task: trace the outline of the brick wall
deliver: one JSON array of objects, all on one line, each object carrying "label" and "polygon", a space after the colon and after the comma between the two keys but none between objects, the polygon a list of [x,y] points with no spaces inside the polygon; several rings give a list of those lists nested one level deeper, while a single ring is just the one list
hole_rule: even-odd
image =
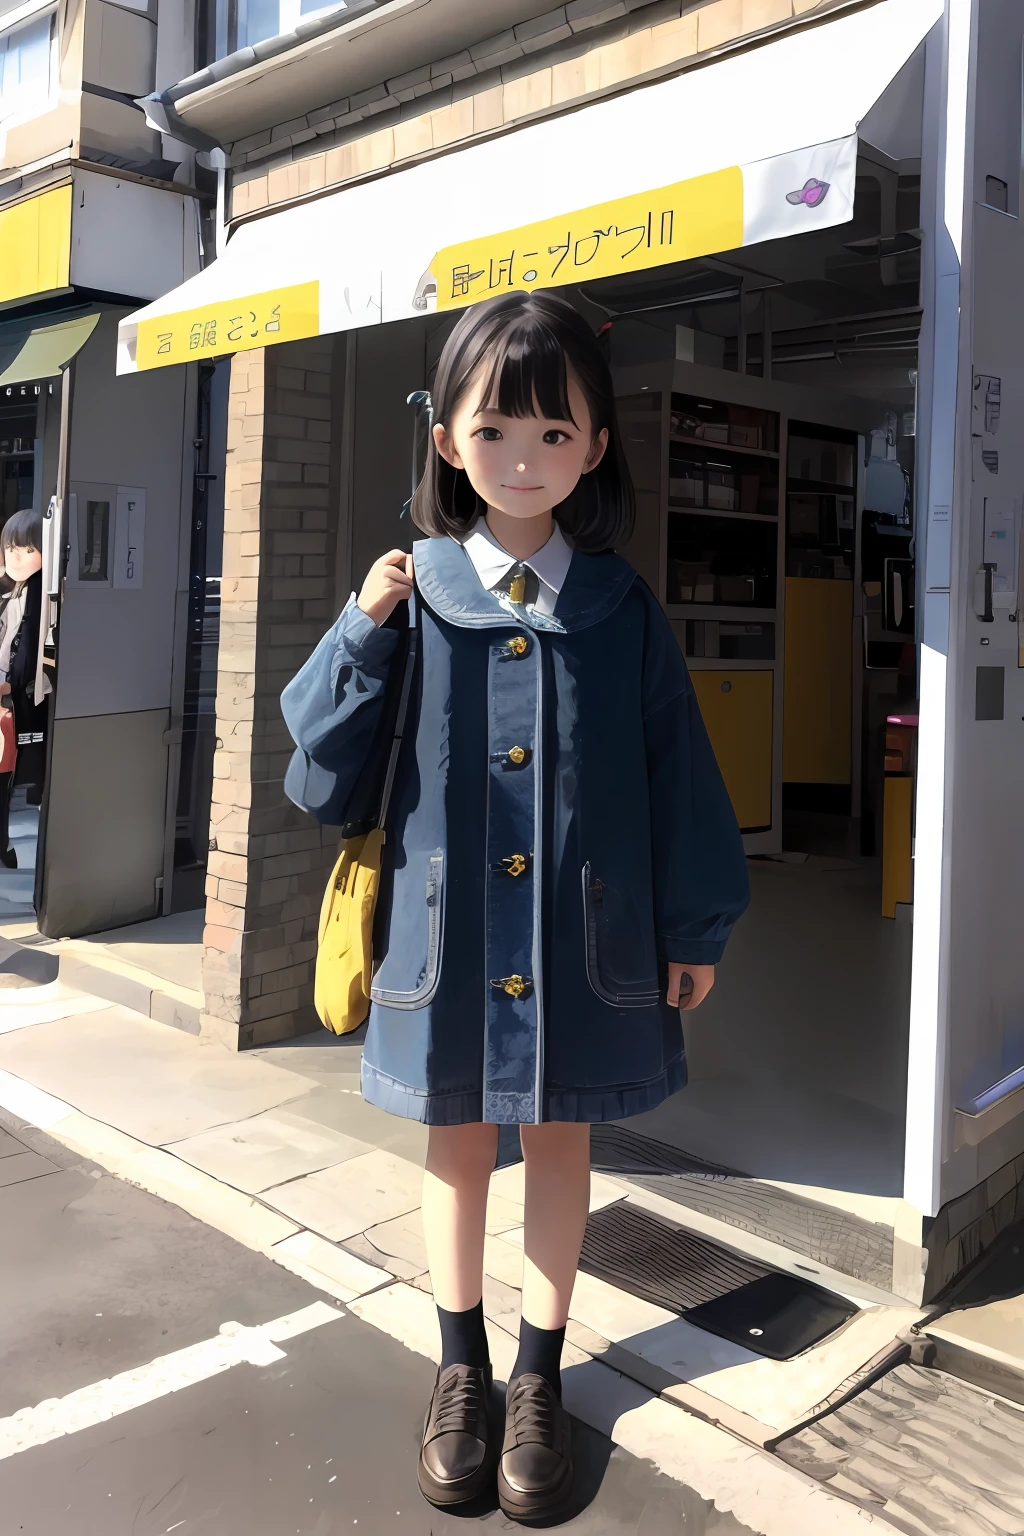
[{"label": "brick wall", "polygon": [[312,651],[334,615],[334,578],[337,531],[337,429],[341,403],[333,369],[337,338],[322,337],[233,356],[225,487],[225,523],[217,702],[218,738],[214,766],[204,943],[202,1032],[236,1049],[290,1037],[317,1026],[312,1001],[317,922],[326,876],[335,855],[336,832],[318,826],[283,797],[283,778],[291,747],[278,707],[282,688]]}]

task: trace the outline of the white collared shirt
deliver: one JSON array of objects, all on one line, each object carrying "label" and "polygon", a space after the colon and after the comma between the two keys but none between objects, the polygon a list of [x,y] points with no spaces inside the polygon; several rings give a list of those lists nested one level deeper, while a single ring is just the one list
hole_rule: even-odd
[{"label": "white collared shirt", "polygon": [[539,614],[552,615],[558,595],[566,578],[572,556],[572,550],[556,522],[549,539],[541,549],[522,561],[507,552],[491,532],[482,517],[463,541],[463,546],[485,588],[492,590],[517,563],[529,568],[538,579],[538,596],[534,608]]}]

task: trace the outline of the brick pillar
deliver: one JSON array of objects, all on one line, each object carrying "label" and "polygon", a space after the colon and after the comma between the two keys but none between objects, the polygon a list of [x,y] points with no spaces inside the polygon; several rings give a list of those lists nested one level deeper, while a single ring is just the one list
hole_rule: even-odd
[{"label": "brick pillar", "polygon": [[202,1031],[235,1050],[289,1037],[317,1027],[312,1001],[317,921],[327,873],[335,855],[336,832],[321,828],[284,798],[283,777],[292,748],[279,709],[280,692],[318,642],[334,615],[337,477],[332,456],[333,380],[334,339],[327,336],[234,355],[232,360],[225,490],[225,524],[217,698],[217,747],[214,764],[204,943]]}]

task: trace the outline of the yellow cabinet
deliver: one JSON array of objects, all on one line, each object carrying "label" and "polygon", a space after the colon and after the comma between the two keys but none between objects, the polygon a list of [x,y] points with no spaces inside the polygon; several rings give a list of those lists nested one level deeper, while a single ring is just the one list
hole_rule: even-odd
[{"label": "yellow cabinet", "polygon": [[785,665],[783,696],[783,782],[844,785],[851,783],[853,625],[852,582],[826,579],[786,578]]},{"label": "yellow cabinet", "polygon": [[745,831],[769,828],[772,821],[773,674],[771,670],[744,671],[694,670],[691,674],[701,713],[740,826]]}]

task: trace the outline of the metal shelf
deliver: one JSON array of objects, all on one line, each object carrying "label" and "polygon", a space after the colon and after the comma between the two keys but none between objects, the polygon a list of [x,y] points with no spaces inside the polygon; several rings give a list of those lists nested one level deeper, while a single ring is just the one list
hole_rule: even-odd
[{"label": "metal shelf", "polygon": [[778,514],[764,513],[747,513],[723,509],[693,506],[676,502],[670,497],[668,501],[668,509],[671,514],[682,515],[712,516],[736,520],[745,520],[764,524],[778,522]]},{"label": "metal shelf", "polygon": [[665,603],[665,611],[670,620],[679,621],[697,619],[726,622],[780,622],[780,609],[741,605],[708,604],[691,602],[687,603]]},{"label": "metal shelf", "polygon": [[778,462],[780,457],[779,452],[775,451],[743,446],[704,439],[670,434],[670,442],[720,451],[765,458]]}]

